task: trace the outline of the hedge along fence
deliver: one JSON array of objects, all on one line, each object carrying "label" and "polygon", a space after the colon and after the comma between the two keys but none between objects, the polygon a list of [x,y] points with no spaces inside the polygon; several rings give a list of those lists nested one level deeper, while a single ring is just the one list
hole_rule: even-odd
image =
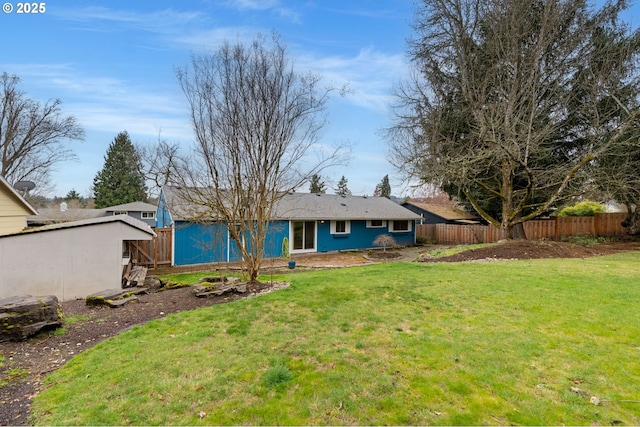
[{"label": "hedge along fence", "polygon": [[[557,240],[579,235],[587,235],[595,237],[613,237],[626,235],[626,230],[621,224],[626,217],[626,213],[599,213],[592,217],[554,217],[549,219],[528,221],[524,223],[525,237],[530,240],[548,239]],[[494,226],[472,225],[430,224],[416,225],[416,236],[423,236],[429,241],[439,244],[462,244],[491,243],[500,240],[500,230]]]}]

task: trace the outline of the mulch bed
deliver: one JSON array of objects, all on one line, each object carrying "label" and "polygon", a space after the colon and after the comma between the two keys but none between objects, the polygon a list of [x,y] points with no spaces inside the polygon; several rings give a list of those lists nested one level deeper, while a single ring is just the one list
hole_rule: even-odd
[{"label": "mulch bed", "polygon": [[519,240],[509,241],[487,247],[475,249],[444,257],[432,257],[424,256],[419,259],[420,262],[454,262],[506,260],[525,259],[560,258],[584,258],[607,255],[627,251],[640,250],[640,242],[621,242],[603,243],[595,245],[583,245],[566,242],[546,241],[534,241]]}]

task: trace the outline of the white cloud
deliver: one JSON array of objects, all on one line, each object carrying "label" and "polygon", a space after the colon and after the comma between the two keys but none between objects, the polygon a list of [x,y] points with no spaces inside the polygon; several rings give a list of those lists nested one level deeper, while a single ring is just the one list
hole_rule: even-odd
[{"label": "white cloud", "polygon": [[[181,12],[170,9],[159,10],[148,13],[141,13],[138,11],[133,11],[113,10],[106,7],[94,6],[77,8],[57,8],[52,10],[51,14],[61,19],[72,21],[79,23],[92,23],[85,29],[90,30],[95,30],[94,26],[98,24],[102,21],[107,25],[122,24],[129,28],[153,32],[161,34],[172,33],[177,29],[198,23],[202,23],[206,18],[197,12]],[[104,30],[110,27],[103,27]]]},{"label": "white cloud", "polygon": [[371,49],[362,49],[355,57],[335,56],[327,56],[303,54],[295,58],[297,66],[310,69],[322,75],[325,80],[337,86],[347,85],[353,92],[346,97],[346,101],[380,113],[387,113],[392,100],[391,90],[394,84],[405,76],[407,72],[407,66],[403,56],[399,54],[390,55]]}]

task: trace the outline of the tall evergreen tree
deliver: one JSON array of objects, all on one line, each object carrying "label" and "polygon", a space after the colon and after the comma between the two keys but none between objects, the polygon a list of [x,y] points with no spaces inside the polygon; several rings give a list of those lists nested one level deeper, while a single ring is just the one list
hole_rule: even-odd
[{"label": "tall evergreen tree", "polygon": [[380,183],[376,185],[375,191],[374,192],[374,196],[377,197],[385,197],[389,199],[390,199],[391,195],[391,188],[388,175],[385,175]]},{"label": "tall evergreen tree", "polygon": [[147,190],[141,164],[140,157],[129,137],[128,133],[125,131],[118,134],[107,150],[103,169],[97,173],[93,183],[94,189],[95,207],[100,208],[138,201],[147,201]]},{"label": "tall evergreen tree", "polygon": [[345,176],[342,176],[337,186],[336,194],[341,196],[345,196],[350,195],[352,194],[348,187],[347,188],[348,181]]},{"label": "tall evergreen tree", "polygon": [[544,214],[563,200],[580,194],[592,179],[585,173],[588,167],[624,142],[628,133],[640,125],[640,112],[634,95],[640,85],[640,29],[632,30],[619,16],[629,5],[624,0],[607,2],[598,10],[582,0],[421,0],[414,25],[416,36],[408,45],[415,70],[408,81],[398,86],[399,106],[394,126],[390,129],[391,159],[405,177],[441,187],[450,194],[467,200],[484,220],[501,229],[501,238],[524,238],[524,222]]},{"label": "tall evergreen tree", "polygon": [[311,178],[309,191],[310,193],[325,194],[326,192],[326,185],[324,181],[322,181],[321,176],[317,174],[314,174]]}]

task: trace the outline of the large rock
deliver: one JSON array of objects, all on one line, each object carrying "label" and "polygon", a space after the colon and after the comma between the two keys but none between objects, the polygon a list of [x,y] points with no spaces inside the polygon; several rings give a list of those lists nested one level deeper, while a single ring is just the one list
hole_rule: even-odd
[{"label": "large rock", "polygon": [[39,332],[42,328],[52,326],[60,326],[62,323],[62,310],[59,304],[57,297],[52,295],[39,297],[27,295],[12,297],[0,300],[0,342],[9,340],[16,341],[23,340]]},{"label": "large rock", "polygon": [[105,305],[112,308],[116,308],[137,300],[136,295],[148,292],[147,288],[137,288],[130,288],[125,290],[121,289],[107,289],[87,296],[85,300],[86,304],[90,306]]}]

